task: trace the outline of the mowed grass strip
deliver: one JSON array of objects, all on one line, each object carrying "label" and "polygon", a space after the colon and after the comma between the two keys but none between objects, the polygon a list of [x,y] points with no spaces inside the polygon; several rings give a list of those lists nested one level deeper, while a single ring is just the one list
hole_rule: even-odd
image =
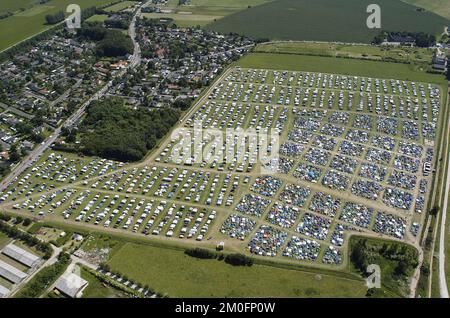
[{"label": "mowed grass strip", "polygon": [[147,284],[157,291],[170,297],[363,297],[367,291],[363,281],[313,273],[262,265],[254,265],[250,267],[235,267],[218,260],[202,260],[185,255],[182,251],[131,243],[127,243],[117,251],[109,262],[111,270],[127,275],[127,277],[143,284]]},{"label": "mowed grass strip", "polygon": [[[210,24],[207,28],[224,33],[233,32],[262,39],[285,40],[305,40],[328,41],[370,43],[379,31],[378,29],[369,29],[366,24],[368,16],[367,9],[368,5],[374,2],[370,0],[278,0],[250,8],[225,17]],[[430,12],[419,12],[416,7],[397,0],[380,0],[376,3],[381,7],[382,25],[383,30],[401,31],[424,32],[437,35],[442,33],[449,20]]]},{"label": "mowed grass strip", "polygon": [[241,58],[236,65],[248,68],[256,68],[281,70],[304,71],[340,74],[369,77],[415,81],[429,83],[435,83],[441,85],[445,85],[445,78],[440,75],[427,73],[418,69],[414,66],[409,64],[392,63],[377,61],[369,61],[353,59],[315,56],[267,53],[252,53]]}]

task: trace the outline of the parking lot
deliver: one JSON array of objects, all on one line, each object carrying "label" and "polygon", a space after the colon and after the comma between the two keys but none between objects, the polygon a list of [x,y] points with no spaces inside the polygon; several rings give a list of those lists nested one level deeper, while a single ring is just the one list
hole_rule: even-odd
[{"label": "parking lot", "polygon": [[[413,242],[419,238],[433,176],[435,145],[441,98],[439,88],[430,84],[404,81],[318,73],[232,68],[211,90],[181,124],[190,145],[194,144],[195,124],[201,121],[202,128],[232,129],[253,129],[258,132],[274,131],[280,138],[278,167],[264,175],[260,173],[261,165],[250,148],[246,148],[229,162],[214,153],[209,157],[198,150],[177,149],[181,136],[163,143],[152,158],[142,163],[132,165],[95,158],[78,158],[57,152],[48,152],[0,196],[0,200],[12,209],[24,210],[37,214],[52,214],[81,223],[91,223],[100,227],[126,230],[144,235],[210,242],[211,246],[222,241],[236,251],[288,261],[314,263],[333,266],[344,263],[349,233],[357,233]],[[202,150],[213,143],[213,149],[226,151],[226,146],[210,139],[201,139]],[[425,164],[432,166],[425,172]],[[204,159],[196,160],[202,154]]]}]

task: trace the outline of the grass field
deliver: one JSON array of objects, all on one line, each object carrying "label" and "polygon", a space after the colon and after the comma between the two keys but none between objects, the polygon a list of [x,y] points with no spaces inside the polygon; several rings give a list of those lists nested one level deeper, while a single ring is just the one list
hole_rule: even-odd
[{"label": "grass field", "polygon": [[444,77],[439,75],[431,74],[418,70],[413,65],[382,62],[376,61],[368,61],[327,57],[301,55],[253,53],[244,57],[237,62],[237,66],[255,68],[280,69],[299,70],[342,74],[383,78],[393,78],[397,79],[436,83],[442,85],[446,83]]},{"label": "grass field", "polygon": [[295,42],[289,41],[287,42],[276,42],[261,44],[256,47],[254,52],[269,53],[282,53],[291,54],[331,56],[332,57],[342,57],[361,58],[373,60],[384,60],[413,63],[424,63],[429,64],[432,59],[433,54],[433,50],[421,48],[396,47],[385,47],[365,45],[346,45],[330,43]]},{"label": "grass field", "polygon": [[401,0],[404,2],[420,7],[425,8],[425,9],[440,15],[447,18],[448,19],[450,19],[450,4],[448,0]]},{"label": "grass field", "polygon": [[104,22],[108,17],[108,15],[104,14],[100,14],[102,15],[95,15],[86,20],[86,21],[93,22]]},{"label": "grass field", "polygon": [[0,6],[0,13],[7,12],[15,13],[15,12],[20,10],[23,9],[27,9],[32,7],[37,1],[38,0],[2,0]]},{"label": "grass field", "polygon": [[[375,29],[367,29],[366,22],[368,16],[366,12],[367,6],[374,2],[370,0],[317,0],[313,1],[303,0],[278,0],[242,11],[226,17],[208,25],[207,28],[221,32],[234,32],[258,38],[267,38],[279,40],[309,40],[369,43],[379,31]],[[415,7],[398,0],[381,0],[376,3],[382,8],[382,28],[386,30],[401,31],[422,31],[433,34],[441,34],[449,20],[430,12],[418,12]]]},{"label": "grass field", "polygon": [[135,5],[138,2],[134,1],[123,1],[123,2],[110,6],[104,9],[107,12],[118,12],[131,6]]},{"label": "grass field", "polygon": [[9,241],[10,240],[8,236],[3,233],[0,232],[0,249],[4,247]]},{"label": "grass field", "polygon": [[[36,4],[22,12],[16,14],[0,21],[0,51],[4,50],[13,45],[19,42],[35,35],[52,27],[45,24],[45,15],[57,12],[61,10],[65,11],[66,7],[75,1],[71,0],[53,0],[45,5]],[[77,4],[83,9],[93,6],[101,6],[112,2],[112,0],[77,0]],[[0,4],[0,13],[6,8],[13,8],[12,1],[7,1],[5,4],[3,0]],[[25,1],[17,1],[21,2],[25,3]]]},{"label": "grass field", "polygon": [[210,0],[191,0],[188,5],[178,5],[178,1],[170,1],[164,6],[161,8],[170,9],[174,12],[171,13],[143,14],[146,16],[152,18],[172,18],[177,26],[186,27],[199,26],[203,26],[237,12],[272,1],[273,0],[226,0],[222,1]]},{"label": "grass field", "polygon": [[104,284],[97,279],[96,277],[83,267],[81,267],[81,277],[90,283],[83,292],[83,298],[123,298],[128,297],[126,294],[114,288]]},{"label": "grass field", "polygon": [[109,264],[112,270],[124,273],[131,279],[143,284],[147,284],[160,293],[167,294],[171,297],[328,297],[364,297],[366,289],[363,281],[341,278],[336,276],[320,275],[313,273],[260,265],[254,265],[250,267],[234,267],[218,260],[202,260],[190,257],[180,251],[128,243],[115,253]]}]

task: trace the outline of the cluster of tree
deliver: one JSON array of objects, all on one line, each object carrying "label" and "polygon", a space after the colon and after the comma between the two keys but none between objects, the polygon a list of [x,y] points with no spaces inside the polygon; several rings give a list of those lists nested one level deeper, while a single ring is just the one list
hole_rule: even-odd
[{"label": "cluster of tree", "polygon": [[178,109],[181,109],[182,111],[186,110],[190,107],[192,103],[192,99],[181,99],[179,98],[174,101],[173,106],[174,107]]},{"label": "cluster of tree", "polygon": [[418,264],[417,255],[417,250],[404,244],[393,242],[378,244],[370,242],[366,239],[358,239],[356,243],[352,247],[350,258],[355,267],[362,273],[366,274],[367,268],[369,264],[376,263],[376,258],[381,256],[386,260],[395,261],[396,265],[393,273],[398,276],[405,276],[412,272]]},{"label": "cluster of tree", "polygon": [[198,248],[191,248],[193,249],[189,249],[185,250],[185,254],[190,256],[193,257],[203,259],[215,259],[218,257],[218,253],[206,249]]},{"label": "cluster of tree", "polygon": [[13,15],[13,13],[9,12],[2,12],[4,13],[0,13],[0,20],[4,19]]},{"label": "cluster of tree", "polygon": [[65,18],[64,13],[63,11],[59,11],[54,14],[49,14],[45,16],[46,23],[50,25],[56,24],[64,20]]},{"label": "cluster of tree", "polygon": [[195,258],[204,259],[213,259],[224,260],[228,264],[235,266],[253,266],[253,259],[249,257],[242,254],[232,254],[224,255],[223,253],[219,253],[205,249],[199,248],[193,248],[185,250],[185,254]]},{"label": "cluster of tree", "polygon": [[117,14],[116,14],[112,17],[104,21],[106,27],[111,28],[124,29],[128,29],[129,26],[131,21],[131,13],[123,13],[119,15]]},{"label": "cluster of tree", "polygon": [[22,241],[29,246],[34,247],[38,250],[44,253],[44,259],[47,259],[51,257],[53,251],[50,244],[41,241],[35,237],[26,232],[22,231],[15,227],[8,224],[4,221],[0,219],[0,232],[4,233],[11,238]]},{"label": "cluster of tree", "polygon": [[226,255],[224,260],[225,262],[234,266],[252,266],[253,264],[253,259],[249,257],[242,254],[228,254],[230,255]]},{"label": "cluster of tree", "polygon": [[58,277],[62,275],[70,263],[71,259],[69,254],[63,252],[58,255],[58,261],[52,265],[46,267],[39,271],[33,279],[21,289],[17,296],[21,298],[36,298],[46,291],[46,289],[54,283]]},{"label": "cluster of tree", "polygon": [[134,48],[133,43],[130,37],[117,30],[111,30],[104,27],[98,23],[90,23],[83,26],[78,32],[78,36],[97,42],[96,53],[98,56],[113,57],[119,57],[124,56],[128,54],[132,54]]},{"label": "cluster of tree", "polygon": [[86,117],[83,123],[82,131],[87,131],[83,135],[81,140],[82,148],[82,152],[88,155],[100,156],[105,158],[126,161],[136,161],[142,159],[148,151],[156,145],[156,141],[164,136],[178,120],[180,115],[180,111],[175,109],[156,109],[151,111],[142,109],[136,111],[124,106],[122,99],[113,98],[92,103],[88,108]]},{"label": "cluster of tree", "polygon": [[428,34],[423,32],[406,32],[408,31],[398,32],[382,31],[373,38],[373,43],[378,45],[384,42],[384,40],[390,36],[409,37],[413,39],[417,47],[428,47],[432,46],[436,43],[436,39],[435,35]]}]

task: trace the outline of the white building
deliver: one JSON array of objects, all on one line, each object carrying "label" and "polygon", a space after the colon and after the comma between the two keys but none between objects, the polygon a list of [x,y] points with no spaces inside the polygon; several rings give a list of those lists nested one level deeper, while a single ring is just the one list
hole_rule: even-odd
[{"label": "white building", "polygon": [[27,276],[27,274],[4,262],[4,261],[0,260],[0,276],[8,280],[13,283],[17,284],[23,281]]},{"label": "white building", "polygon": [[2,252],[4,254],[20,263],[29,267],[33,267],[39,263],[40,259],[39,257],[11,243],[4,248]]}]

